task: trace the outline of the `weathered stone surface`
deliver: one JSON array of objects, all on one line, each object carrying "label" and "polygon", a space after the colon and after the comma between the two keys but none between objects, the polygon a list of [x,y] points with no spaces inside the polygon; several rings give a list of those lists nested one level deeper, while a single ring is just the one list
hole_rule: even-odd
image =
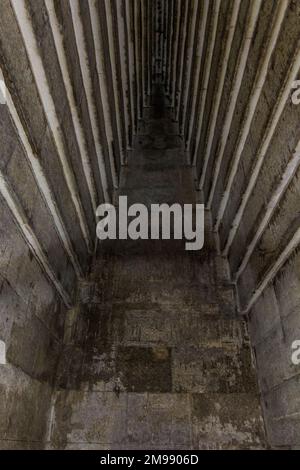
[{"label": "weathered stone surface", "polygon": [[1,200],[0,208],[1,220],[0,236],[1,241],[0,306],[0,339],[5,342],[7,364],[0,367],[0,386],[2,399],[0,403],[1,440],[0,444],[1,448],[43,448],[46,437],[47,425],[57,361],[60,353],[65,309],[49,281],[43,274],[40,266],[32,255],[11,216]]},{"label": "weathered stone surface", "polygon": [[[95,7],[105,51],[100,51],[105,73],[96,69],[99,50],[94,38],[89,2],[79,2],[79,24],[83,29],[83,46],[92,83],[87,88],[76,43],[77,26],[68,1],[54,1],[67,61],[65,70],[61,69],[48,14],[44,0],[26,0],[20,17],[10,0],[0,0],[0,66],[29,143],[49,185],[52,200],[58,211],[58,218],[54,218],[37,173],[28,160],[8,106],[0,104],[0,171],[25,215],[59,283],[73,300],[78,278],[69,248],[88,277],[81,279],[77,304],[68,312],[35,255],[29,240],[25,241],[16,218],[12,215],[4,190],[0,198],[0,338],[5,344],[7,364],[0,367],[0,387],[6,399],[0,402],[0,448],[123,449],[127,448],[220,449],[260,448],[265,446],[254,367],[257,371],[268,442],[275,448],[300,448],[299,365],[292,363],[292,342],[300,338],[300,251],[294,249],[248,314],[251,349],[246,320],[237,316],[237,306],[243,310],[299,229],[300,171],[296,169],[259,235],[245,269],[234,286],[229,275],[237,271],[279,185],[299,140],[300,106],[295,106],[288,96],[257,175],[240,221],[235,218],[259,157],[266,130],[272,128],[272,119],[299,45],[300,3],[296,0],[288,2],[263,84],[254,80],[266,54],[280,2],[263,0],[247,56],[247,61],[219,169],[215,165],[233,86],[241,64],[239,57],[254,2],[243,0],[240,5],[227,65],[224,60],[234,1],[221,2],[217,23],[214,15],[219,2],[209,2],[206,26],[201,29],[204,2],[181,2],[178,38],[169,18],[159,28],[149,51],[139,46],[143,24],[138,10],[136,21],[123,25],[116,11],[124,15],[124,2],[113,0]],[[92,266],[61,152],[65,155],[91,239],[95,234],[95,218],[63,74],[69,75],[74,99],[90,161],[97,203],[104,200],[100,169],[102,156],[107,178],[109,194],[116,203],[119,195],[128,195],[128,203],[182,203],[207,202],[215,171],[219,171],[210,211],[205,210],[205,249],[199,253],[187,253],[181,241],[161,242],[127,241],[100,243]],[[211,120],[216,104],[216,90],[225,64],[226,71],[220,104],[215,123],[203,191],[196,191],[203,167]],[[41,64],[58,119],[61,140],[58,146],[48,108],[35,73]],[[253,86],[260,94],[236,168],[234,156],[249,109]],[[22,25],[26,20],[39,48],[32,59]],[[229,196],[217,235],[213,229],[223,196]],[[122,184],[114,194],[111,155]],[[199,34],[205,32],[200,68],[196,67]],[[172,58],[161,55],[161,40],[169,39]],[[235,231],[227,259],[221,257],[231,230]],[[196,165],[192,171],[188,163],[196,148],[196,135],[199,139]],[[134,63],[129,64],[129,38],[134,39]],[[217,29],[211,64],[209,58],[214,23]],[[151,91],[151,81],[163,83],[166,101],[155,85]],[[112,14],[113,42],[109,36],[108,10]],[[103,97],[102,85],[105,78],[108,89],[108,104]],[[122,147],[128,154],[120,176]],[[106,134],[107,118],[113,135]],[[229,180],[232,184],[228,193],[223,193]],[[195,36],[190,38],[195,15]],[[190,112],[195,97],[195,116]],[[184,146],[191,133],[191,146]],[[186,123],[182,112],[186,104]],[[158,1],[159,17],[163,9]],[[176,19],[178,2],[174,2]]]},{"label": "weathered stone surface", "polygon": [[[98,256],[89,279],[82,283],[80,297],[81,307],[71,314],[68,332],[68,342],[59,364],[58,385],[60,389],[56,397],[51,448],[122,449],[138,448],[145,449],[251,448],[264,447],[264,434],[246,323],[236,315],[235,300],[225,261],[206,248],[198,253],[187,253],[181,241],[108,241],[100,244]],[[151,203],[163,193],[166,201],[185,202],[187,196],[195,203],[195,195],[191,185],[191,173],[183,163],[184,155],[174,150],[151,150],[157,135],[168,147],[172,147],[174,126],[156,127],[152,120],[149,125],[144,125],[143,132],[154,131],[154,135],[137,137],[139,144],[129,159],[129,166],[124,171],[120,193],[128,195],[130,201]],[[145,142],[146,150],[141,150]]]},{"label": "weathered stone surface", "polygon": [[42,444],[45,440],[46,427],[48,419],[49,405],[51,397],[52,389],[49,385],[41,383],[40,381],[32,379],[19,368],[8,364],[0,367],[0,387],[2,399],[0,409],[0,430],[2,439],[5,439],[7,446],[9,446],[9,441],[15,441],[14,445],[19,448],[30,446],[30,441],[35,441],[37,446]]},{"label": "weathered stone surface", "polygon": [[162,346],[158,346],[150,348],[130,346],[132,347],[122,347],[118,348],[117,357],[117,373],[119,374],[120,380],[125,389],[129,391],[144,392],[170,392],[172,387],[171,353],[170,349]]},{"label": "weathered stone surface", "polygon": [[125,394],[117,395],[109,392],[103,393],[99,392],[97,393],[69,391],[71,392],[59,392],[56,397],[52,436],[52,442],[56,447],[61,448],[65,447],[67,443],[97,443],[105,445],[108,444],[120,444],[125,440],[126,432],[126,420],[127,400]]}]

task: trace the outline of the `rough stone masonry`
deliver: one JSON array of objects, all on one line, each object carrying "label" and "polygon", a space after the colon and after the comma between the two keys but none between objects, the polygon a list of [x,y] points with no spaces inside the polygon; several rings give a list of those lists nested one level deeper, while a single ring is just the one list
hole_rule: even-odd
[{"label": "rough stone masonry", "polygon": [[[295,449],[300,447],[299,366],[293,359],[292,345],[300,340],[299,173],[300,108],[293,100],[300,67],[300,2],[291,0],[0,0],[0,358],[0,449],[91,448],[164,448],[193,449],[260,448]],[[103,203],[117,203],[119,195],[127,195],[129,203],[205,203],[206,232],[204,250],[186,253],[180,240],[96,242],[96,208]]]}]

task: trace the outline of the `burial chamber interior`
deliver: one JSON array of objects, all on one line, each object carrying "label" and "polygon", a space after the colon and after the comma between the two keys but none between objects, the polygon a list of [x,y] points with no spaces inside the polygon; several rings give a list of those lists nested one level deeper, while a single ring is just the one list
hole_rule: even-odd
[{"label": "burial chamber interior", "polygon": [[[299,256],[300,138],[299,74],[300,62],[300,1],[289,0],[0,0],[0,391],[0,449],[295,449],[300,447],[300,260]],[[187,252],[181,240],[96,240],[96,208],[104,202],[117,204],[120,196],[127,195],[129,203],[205,204],[205,238],[203,250]]]}]

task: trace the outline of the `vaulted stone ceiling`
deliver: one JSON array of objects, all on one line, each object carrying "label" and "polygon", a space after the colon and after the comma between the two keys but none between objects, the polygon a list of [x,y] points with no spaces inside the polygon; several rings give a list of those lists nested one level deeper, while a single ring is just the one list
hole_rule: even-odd
[{"label": "vaulted stone ceiling", "polygon": [[181,137],[190,163],[195,169],[195,189],[200,191],[215,233],[219,252],[228,259],[232,280],[236,284],[240,313],[248,314],[260,325],[260,316],[277,308],[288,315],[299,306],[299,225],[300,107],[291,98],[300,69],[300,4],[298,0],[98,0],[0,0],[0,77],[6,84],[6,105],[0,105],[0,192],[2,268],[1,277],[24,303],[21,308],[35,300],[45,309],[65,309],[73,306],[77,282],[87,272],[95,245],[95,209],[100,202],[112,200],[119,183],[120,174],[145,107],[150,106],[152,89],[157,86],[163,87],[180,127]]}]

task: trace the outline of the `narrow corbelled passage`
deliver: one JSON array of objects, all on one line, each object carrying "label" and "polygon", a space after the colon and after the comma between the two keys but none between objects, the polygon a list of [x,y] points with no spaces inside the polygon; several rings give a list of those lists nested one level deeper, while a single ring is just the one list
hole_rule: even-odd
[{"label": "narrow corbelled passage", "polygon": [[[300,0],[0,0],[0,395],[0,449],[91,448],[258,448],[300,449],[300,215]],[[205,205],[205,241],[203,251],[185,251],[185,240],[97,240],[99,207],[107,203],[118,206],[120,196],[127,196],[130,204],[201,203]]]},{"label": "narrow corbelled passage", "polygon": [[[210,248],[210,233],[208,228],[205,251],[186,252],[182,241],[175,240],[104,241],[100,243],[97,257],[89,281],[82,286],[80,304],[61,360],[52,416],[51,446],[55,448],[80,449],[152,448],[179,449],[260,448],[264,446],[264,435],[255,377],[251,362],[250,348],[245,324],[241,318],[237,317],[232,287],[221,259]],[[155,106],[147,109],[147,116],[140,126],[127,167],[123,172],[120,194],[127,195],[129,204],[137,202],[149,205],[156,202],[179,203],[195,203],[191,170],[186,164],[177,125],[170,121],[168,109],[164,110],[162,96],[155,96]]]}]

